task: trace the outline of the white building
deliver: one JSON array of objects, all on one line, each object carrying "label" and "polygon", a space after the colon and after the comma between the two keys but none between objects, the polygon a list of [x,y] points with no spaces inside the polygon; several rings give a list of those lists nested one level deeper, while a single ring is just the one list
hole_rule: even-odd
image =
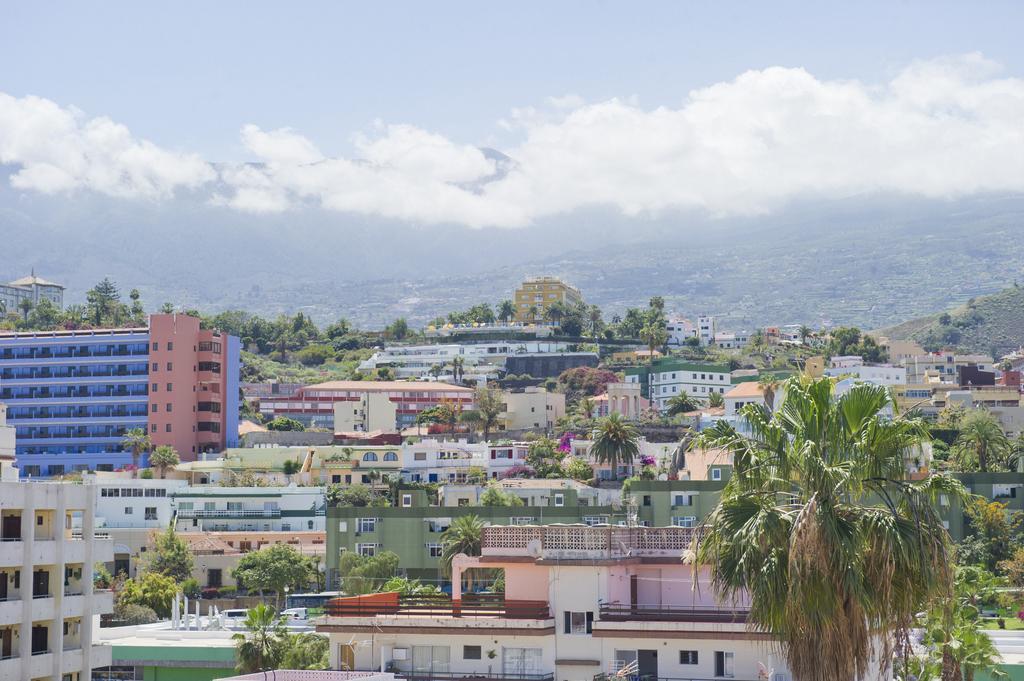
[{"label": "white building", "polygon": [[172,501],[173,491],[187,486],[187,481],[182,479],[169,480],[118,478],[101,474],[89,476],[97,490],[95,508],[96,526],[106,532],[113,542],[113,565],[112,574],[124,573],[133,577],[137,574],[138,565],[151,544],[153,532],[165,530],[171,523],[174,511]]},{"label": "white building", "polygon": [[23,301],[27,300],[33,307],[37,306],[42,299],[46,299],[58,308],[63,308],[63,298],[64,286],[41,278],[36,276],[33,271],[31,275],[5,284],[0,284],[0,312],[5,311],[9,314],[21,314],[20,306]]},{"label": "white building", "polygon": [[737,332],[718,332],[715,336],[715,344],[722,349],[740,349],[746,346],[749,342],[749,334],[745,331]]},{"label": "white building", "polygon": [[861,356],[838,356],[832,358],[830,367],[825,370],[826,374],[833,377],[848,376],[864,381],[884,386],[903,385],[907,383],[907,368],[886,364],[865,364]]},{"label": "white building", "polygon": [[323,487],[179,487],[170,492],[176,516],[176,529],[183,532],[205,531],[224,532],[250,531],[257,532],[325,531],[325,496]]},{"label": "white building", "polygon": [[[730,389],[732,378],[728,365],[708,364],[681,361],[674,359],[664,359],[654,363],[649,387],[652,406],[660,412],[666,411],[670,398],[685,392],[692,397],[706,399],[710,393],[715,392],[723,394]],[[636,369],[627,369],[625,379],[629,383],[641,383],[641,372],[646,372],[646,366]]]},{"label": "white building", "polygon": [[557,420],[565,416],[565,397],[564,393],[549,392],[542,387],[529,387],[520,391],[503,391],[502,396],[506,407],[500,416],[504,430],[521,430],[538,429],[542,431],[553,428]]},{"label": "white building", "polygon": [[5,466],[13,463],[15,458],[15,449],[16,429],[12,426],[7,425],[7,408],[6,404],[0,403],[0,466]]},{"label": "white building", "polygon": [[401,451],[402,478],[410,482],[454,482],[464,480],[471,468],[489,468],[488,447],[487,443],[469,443],[465,440],[449,441],[428,439],[419,442],[403,444]]},{"label": "white building", "polygon": [[466,379],[481,380],[497,378],[504,365],[506,358],[512,355],[565,352],[569,344],[553,341],[535,340],[531,341],[502,341],[461,344],[448,344],[387,347],[374,353],[370,358],[362,362],[358,367],[361,372],[375,372],[378,368],[389,367],[396,379],[433,379],[444,381],[453,381],[453,363],[457,358],[463,360],[462,369]]},{"label": "white building", "polygon": [[696,336],[696,328],[690,320],[679,316],[675,316],[666,322],[666,330],[668,338],[667,345],[676,347],[684,345],[688,339]]},{"label": "white building", "polygon": [[[439,599],[428,613],[395,594],[331,599],[316,630],[329,636],[332,668],[389,669],[405,675],[478,676],[482,678],[587,681],[600,674],[623,673],[630,678],[714,679],[725,678],[790,681],[784,659],[768,635],[747,628],[749,606],[747,602],[723,603],[715,600],[706,569],[698,572],[699,588],[695,588],[693,567],[679,560],[693,540],[692,528],[599,527],[571,526],[497,526],[484,528],[481,557],[456,556],[453,565],[453,592],[451,600]],[[483,568],[502,571],[506,587],[503,596],[489,598],[461,592],[462,575]],[[458,616],[471,606],[473,616]]]},{"label": "white building", "polygon": [[710,345],[714,342],[716,335],[716,326],[715,317],[708,315],[700,315],[697,319],[697,336],[702,346]]},{"label": "white building", "polygon": [[93,669],[110,665],[111,651],[109,647],[94,645],[94,632],[99,629],[99,614],[112,612],[112,593],[93,588],[94,565],[112,560],[112,545],[109,539],[95,535],[95,487],[91,485],[0,481],[0,680],[90,681]]}]

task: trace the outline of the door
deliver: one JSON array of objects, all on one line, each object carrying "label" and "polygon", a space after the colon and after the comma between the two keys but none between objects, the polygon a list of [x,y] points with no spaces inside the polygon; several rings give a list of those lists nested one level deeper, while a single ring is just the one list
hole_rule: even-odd
[{"label": "door", "polygon": [[4,628],[0,634],[0,658],[7,659],[12,656],[12,643],[13,629],[9,628]]},{"label": "door", "polygon": [[630,576],[630,602],[631,610],[635,610],[638,606],[639,590],[639,586],[638,575],[634,574]]},{"label": "door", "polygon": [[646,680],[655,681],[658,677],[658,650],[637,650],[637,670],[638,678],[642,681]]},{"label": "door", "polygon": [[355,660],[354,645],[350,644],[339,644],[339,670],[346,671],[354,670],[355,666]]},{"label": "door", "polygon": [[49,595],[49,575],[48,571],[42,570],[33,571],[33,588],[32,590],[33,596],[45,596]]},{"label": "door", "polygon": [[6,601],[8,594],[8,575],[5,573],[0,573],[0,601]]},{"label": "door", "polygon": [[17,540],[21,538],[21,516],[7,515],[3,517],[2,524],[0,528],[0,533],[5,540]]},{"label": "door", "polygon": [[48,650],[48,627],[44,626],[33,626],[32,631],[31,650],[33,655],[45,652]]}]

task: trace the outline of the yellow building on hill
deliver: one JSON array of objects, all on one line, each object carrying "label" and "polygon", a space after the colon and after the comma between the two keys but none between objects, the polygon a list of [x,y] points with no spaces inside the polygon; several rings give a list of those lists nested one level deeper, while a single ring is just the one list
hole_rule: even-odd
[{"label": "yellow building on hill", "polygon": [[580,291],[576,288],[555,277],[545,276],[528,279],[515,290],[514,299],[516,310],[515,321],[524,323],[528,322],[545,321],[547,308],[558,301],[570,307],[583,301]]}]

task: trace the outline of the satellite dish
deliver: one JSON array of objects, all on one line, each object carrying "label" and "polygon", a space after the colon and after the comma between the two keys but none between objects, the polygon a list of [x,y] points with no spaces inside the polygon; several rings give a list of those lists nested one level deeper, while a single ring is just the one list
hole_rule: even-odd
[{"label": "satellite dish", "polygon": [[658,479],[660,481],[666,481],[669,479],[667,473],[663,473],[659,474]]}]

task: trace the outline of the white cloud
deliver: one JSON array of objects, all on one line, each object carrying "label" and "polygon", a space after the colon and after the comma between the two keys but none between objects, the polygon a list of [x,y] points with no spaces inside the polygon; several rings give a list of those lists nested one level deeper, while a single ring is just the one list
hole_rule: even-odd
[{"label": "white cloud", "polygon": [[15,187],[47,193],[55,193],[83,189],[119,197],[168,198],[176,189],[196,187],[215,178],[214,170],[197,155],[172,152],[132,136],[127,128],[105,117],[88,119],[77,109],[62,108],[50,100],[32,96],[15,98],[0,92],[0,163],[20,166],[10,180]]},{"label": "white cloud", "polygon": [[[505,175],[496,175],[496,164],[475,147],[410,125],[379,126],[372,133],[354,136],[354,158],[327,158],[310,140],[289,129],[266,131],[249,124],[242,129],[242,142],[258,163],[227,168],[219,176],[225,187],[216,200],[237,209],[258,212],[283,211],[300,204],[429,224],[449,222],[474,226],[517,226],[591,205],[607,205],[630,216],[693,208],[719,215],[762,213],[801,197],[834,198],[885,191],[942,199],[989,191],[1024,191],[1024,79],[1001,77],[999,67],[977,54],[913,63],[884,84],[818,79],[803,69],[775,67],[743,73],[733,80],[692,91],[678,107],[644,108],[633,98],[587,103],[575,95],[547,99],[544,108],[517,108],[497,125],[520,135],[520,141],[506,152],[516,163]],[[117,195],[167,196],[177,186],[192,186],[210,179],[210,168],[193,156],[170,153],[132,137],[125,128],[105,119],[83,120],[82,114],[39,99],[14,100],[0,95],[0,162],[20,164],[15,184],[51,192],[83,187]]]}]

